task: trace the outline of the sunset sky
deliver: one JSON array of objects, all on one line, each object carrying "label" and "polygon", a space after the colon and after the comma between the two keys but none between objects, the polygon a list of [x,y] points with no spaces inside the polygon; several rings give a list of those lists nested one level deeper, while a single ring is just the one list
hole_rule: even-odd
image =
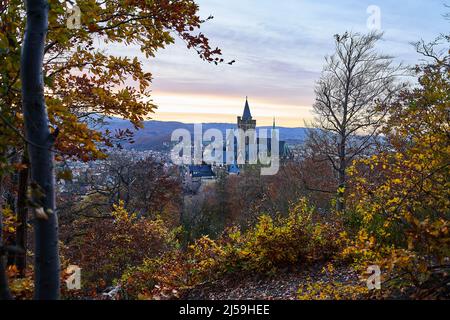
[{"label": "sunset sky", "polygon": [[[248,96],[253,115],[258,121],[258,125],[272,124],[272,118],[276,116],[278,125],[292,127],[304,126],[304,121],[311,119],[311,107],[314,101],[314,84],[319,77],[324,61],[324,56],[333,52],[333,35],[348,30],[367,32],[368,6],[375,5],[381,9],[381,25],[386,37],[379,47],[380,51],[396,56],[398,60],[410,64],[417,62],[419,57],[409,43],[421,39],[431,41],[440,33],[448,31],[449,23],[442,16],[446,11],[443,0],[382,1],[340,0],[281,0],[198,0],[203,18],[213,14],[214,19],[206,23],[201,30],[209,37],[213,45],[221,48],[227,61],[235,59],[236,63],[232,66],[226,64],[218,66],[201,61],[194,51],[188,50],[181,41],[157,54],[157,58],[145,61],[146,68],[153,73],[153,100],[160,107],[152,118],[158,120],[174,120],[186,122],[236,122],[236,116],[242,113],[246,96]],[[139,50],[129,46],[125,51],[137,55]]]}]

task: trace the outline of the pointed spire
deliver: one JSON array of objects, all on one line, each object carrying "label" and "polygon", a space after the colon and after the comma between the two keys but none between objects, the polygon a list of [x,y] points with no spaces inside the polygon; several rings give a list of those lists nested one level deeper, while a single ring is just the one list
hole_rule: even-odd
[{"label": "pointed spire", "polygon": [[246,98],[246,101],[243,115],[242,120],[246,121],[247,120],[251,120],[252,118],[248,101],[248,95]]},{"label": "pointed spire", "polygon": [[276,129],[275,116],[273,119],[273,129]]}]

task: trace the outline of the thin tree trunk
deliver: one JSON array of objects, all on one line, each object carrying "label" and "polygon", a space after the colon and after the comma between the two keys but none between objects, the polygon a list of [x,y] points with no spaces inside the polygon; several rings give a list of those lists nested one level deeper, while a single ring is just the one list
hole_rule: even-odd
[{"label": "thin tree trunk", "polygon": [[17,220],[18,224],[16,232],[16,245],[23,249],[24,253],[15,253],[15,264],[18,270],[21,277],[25,277],[27,252],[27,234],[28,230],[27,226],[28,222],[28,209],[26,201],[27,195],[29,172],[29,164],[27,151],[25,150],[22,160],[22,164],[26,166],[25,168],[20,171],[19,176],[18,187],[17,206]]},{"label": "thin tree trunk", "polygon": [[0,255],[0,300],[11,300],[12,298],[9,288],[7,276],[6,271],[7,258],[7,254],[6,250],[3,250],[3,244],[4,246],[3,240],[2,221],[2,215],[0,212],[0,246],[1,250]]},{"label": "thin tree trunk", "polygon": [[[16,204],[16,197],[17,199],[15,192],[10,188],[11,190],[8,191],[4,200],[6,205],[12,212],[16,212],[17,209]],[[6,265],[7,269],[10,266],[14,265],[15,253],[13,252],[7,252],[6,255]],[[17,172],[12,172],[10,175],[11,182],[10,182],[12,186],[13,186],[18,184],[18,176]],[[20,159],[19,155],[16,151],[15,153],[16,155],[11,158],[11,163],[17,163]],[[16,245],[15,241],[17,240],[14,238],[10,239],[8,245]]]},{"label": "thin tree trunk", "polygon": [[0,175],[0,300],[11,300],[12,298],[9,288],[7,275],[6,273],[7,253],[3,247],[5,244],[3,241],[3,196],[2,178]]},{"label": "thin tree trunk", "polygon": [[337,196],[336,208],[338,212],[343,212],[345,209],[345,205],[344,192],[346,185],[346,171],[347,167],[346,160],[346,143],[345,138],[342,137],[339,146],[338,155],[339,153],[339,157],[338,180],[339,185],[338,189]]},{"label": "thin tree trunk", "polygon": [[44,97],[43,64],[45,40],[48,27],[48,12],[49,8],[47,0],[26,0],[26,10],[27,20],[21,59],[22,100],[26,135],[28,142],[28,146],[31,171],[31,182],[36,184],[45,195],[39,199],[33,199],[42,206],[49,219],[36,217],[34,225],[35,237],[35,260],[34,264],[35,278],[35,299],[50,300],[59,298],[60,269],[58,247],[58,225],[55,207],[55,196],[54,192],[55,184],[52,149],[55,137],[50,133],[47,112]]}]

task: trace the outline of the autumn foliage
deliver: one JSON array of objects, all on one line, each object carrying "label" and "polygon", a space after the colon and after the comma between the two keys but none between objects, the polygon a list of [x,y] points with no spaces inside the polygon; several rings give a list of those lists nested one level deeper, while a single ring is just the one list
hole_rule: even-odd
[{"label": "autumn foliage", "polygon": [[216,279],[227,274],[240,273],[257,273],[269,276],[286,267],[300,266],[330,259],[338,248],[338,224],[325,221],[317,217],[313,218],[314,209],[308,205],[306,201],[302,200],[291,209],[288,216],[274,219],[267,215],[262,215],[254,227],[244,231],[236,227],[228,229],[216,241],[205,235],[194,242],[184,251],[170,252],[160,259],[147,259],[141,266],[132,268],[127,271],[119,282],[122,286],[123,292],[128,298],[141,298],[145,299],[160,298],[173,298],[180,295],[183,290],[204,282]]},{"label": "autumn foliage", "polygon": [[96,221],[89,219],[81,219],[75,222],[74,230],[83,230],[81,235],[74,237],[72,241],[67,242],[67,246],[65,252],[68,259],[72,261],[77,261],[83,269],[84,288],[95,289],[99,292],[112,285],[114,280],[120,277],[127,268],[140,265],[146,259],[158,257],[174,247],[175,241],[171,232],[164,226],[164,222],[160,220],[151,220],[147,218],[139,218],[135,215],[130,215],[123,207],[123,201],[114,207],[110,217]]},{"label": "autumn foliage", "polygon": [[[43,188],[29,179],[31,166],[27,149],[30,145],[25,136],[20,75],[21,43],[26,25],[24,1],[1,1],[0,43],[0,294],[5,298],[32,299],[38,271],[32,263],[34,245],[45,237],[27,237],[28,230],[34,231],[37,219],[43,223],[56,212],[61,220],[60,241],[52,241],[53,248],[59,248],[62,270],[60,280],[62,285],[68,276],[63,269],[73,262],[82,268],[82,290],[68,292],[63,284],[62,299],[179,299],[192,288],[226,277],[259,275],[263,280],[276,274],[321,265],[327,281],[311,279],[298,284],[297,299],[333,299],[402,298],[431,299],[450,298],[450,67],[449,36],[441,36],[445,49],[438,54],[432,45],[422,45],[422,52],[429,61],[415,68],[418,83],[401,90],[395,80],[398,69],[391,69],[391,60],[377,53],[374,46],[381,34],[364,35],[348,33],[335,37],[338,53],[331,58],[316,92],[318,98],[315,107],[322,117],[319,130],[312,130],[297,158],[282,165],[277,176],[261,177],[258,166],[242,168],[239,176],[218,175],[216,183],[204,188],[201,200],[185,205],[194,195],[183,189],[181,174],[177,167],[153,158],[133,162],[116,155],[110,156],[93,180],[78,182],[87,188],[79,195],[68,191],[58,196],[57,212],[45,210],[39,200],[54,194],[42,194]],[[58,167],[58,180],[72,181],[74,177],[66,164],[72,161],[90,162],[107,159],[109,151],[120,149],[124,141],[133,142],[132,130],[109,131],[101,129],[109,117],[128,119],[135,130],[157,109],[151,98],[152,74],[144,68],[144,60],[114,54],[114,45],[134,46],[147,58],[155,57],[158,51],[174,43],[177,36],[203,60],[215,64],[222,63],[221,50],[212,46],[199,27],[213,17],[201,18],[195,0],[149,0],[75,1],[82,12],[80,28],[66,28],[68,13],[65,1],[49,0],[49,20],[43,72],[45,108],[55,161]],[[343,283],[335,280],[335,264],[360,275],[363,284],[367,266],[376,265],[382,268],[382,291],[370,292],[361,282]],[[335,89],[338,82],[344,84],[343,89]]]},{"label": "autumn foliage", "polygon": [[[107,149],[120,146],[123,141],[132,142],[132,130],[108,131],[101,128],[106,118],[114,116],[129,120],[137,130],[142,126],[142,121],[150,116],[157,107],[150,98],[152,74],[143,67],[144,61],[137,58],[120,56],[114,49],[115,45],[132,45],[148,59],[155,56],[158,50],[174,43],[177,36],[204,61],[216,64],[223,62],[220,49],[211,46],[208,38],[199,31],[200,26],[213,17],[200,18],[198,5],[192,0],[175,1],[167,0],[145,1],[98,1],[88,0],[68,1],[49,0],[38,4],[40,12],[39,17],[45,17],[45,32],[35,32],[41,35],[46,34],[43,52],[43,71],[37,70],[38,83],[43,85],[42,118],[50,123],[40,123],[35,127],[42,126],[50,136],[52,156],[59,162],[80,160],[84,162],[105,159]],[[22,88],[21,71],[30,65],[25,59],[21,65],[21,53],[29,53],[31,57],[40,55],[23,49],[27,10],[24,0],[1,1],[0,10],[0,177],[1,208],[10,207],[16,215],[26,219],[28,208],[23,200],[27,189],[32,181],[28,181],[28,170],[36,165],[33,158],[28,157],[27,147],[36,147],[25,134]],[[76,5],[81,12],[77,26],[68,26],[73,19],[71,7]],[[59,297],[54,275],[57,268],[53,263],[53,270],[46,277],[52,276],[52,298]],[[6,287],[2,260],[0,270],[2,289]],[[57,256],[56,241],[52,241],[52,253]],[[3,194],[9,194],[8,203],[3,203]],[[27,231],[23,228],[18,239],[23,239]],[[17,198],[21,198],[18,208],[13,208]],[[49,192],[47,199],[55,198],[53,192]],[[17,179],[22,173],[26,179]],[[48,173],[49,181],[55,180]],[[1,295],[10,296],[5,290]],[[27,243],[22,243],[21,247],[27,247]],[[0,242],[4,241],[0,232]],[[52,225],[49,230],[56,230]]]},{"label": "autumn foliage", "polygon": [[402,92],[394,104],[387,106],[390,116],[384,126],[388,147],[369,158],[356,161],[350,171],[353,183],[350,197],[353,223],[357,225],[354,236],[349,245],[344,251],[344,255],[353,257],[359,265],[378,264],[384,267],[387,273],[386,284],[402,288],[409,286],[414,287],[418,298],[438,297],[446,294],[445,283],[448,279],[450,249],[449,216],[450,198],[450,145],[449,126],[450,76],[449,55],[434,63],[417,69],[420,85],[415,89]]}]

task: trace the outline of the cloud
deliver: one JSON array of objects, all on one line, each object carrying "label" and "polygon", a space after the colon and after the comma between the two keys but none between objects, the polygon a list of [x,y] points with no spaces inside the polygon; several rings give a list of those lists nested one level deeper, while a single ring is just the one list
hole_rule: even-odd
[{"label": "cloud", "polygon": [[[435,35],[448,30],[448,23],[440,16],[445,12],[441,0],[422,1],[418,0],[396,2],[385,0],[322,0],[285,0],[281,1],[269,0],[198,0],[202,17],[206,17],[212,14],[216,18],[203,25],[201,31],[209,37],[214,46],[219,46],[223,51],[225,60],[237,60],[233,66],[225,65],[216,66],[202,61],[180,41],[157,54],[157,58],[147,60],[141,55],[146,67],[154,76],[153,92],[156,98],[169,95],[180,96],[203,96],[209,100],[209,104],[200,106],[193,111],[199,114],[227,114],[223,101],[224,97],[238,104],[247,94],[266,107],[269,114],[279,110],[279,114],[296,113],[295,105],[302,111],[297,113],[305,116],[304,110],[313,104],[315,82],[320,76],[324,60],[324,56],[333,52],[333,35],[348,30],[366,32],[367,8],[370,4],[380,6],[382,27],[385,32],[385,39],[378,48],[385,53],[390,54],[407,63],[415,63],[418,57],[409,43],[423,37],[429,41]],[[168,99],[159,99],[162,110],[172,110],[174,101]],[[128,55],[139,54],[138,48],[122,47],[122,53]],[[239,103],[236,108],[242,108]],[[184,111],[189,112],[185,106]]]}]

